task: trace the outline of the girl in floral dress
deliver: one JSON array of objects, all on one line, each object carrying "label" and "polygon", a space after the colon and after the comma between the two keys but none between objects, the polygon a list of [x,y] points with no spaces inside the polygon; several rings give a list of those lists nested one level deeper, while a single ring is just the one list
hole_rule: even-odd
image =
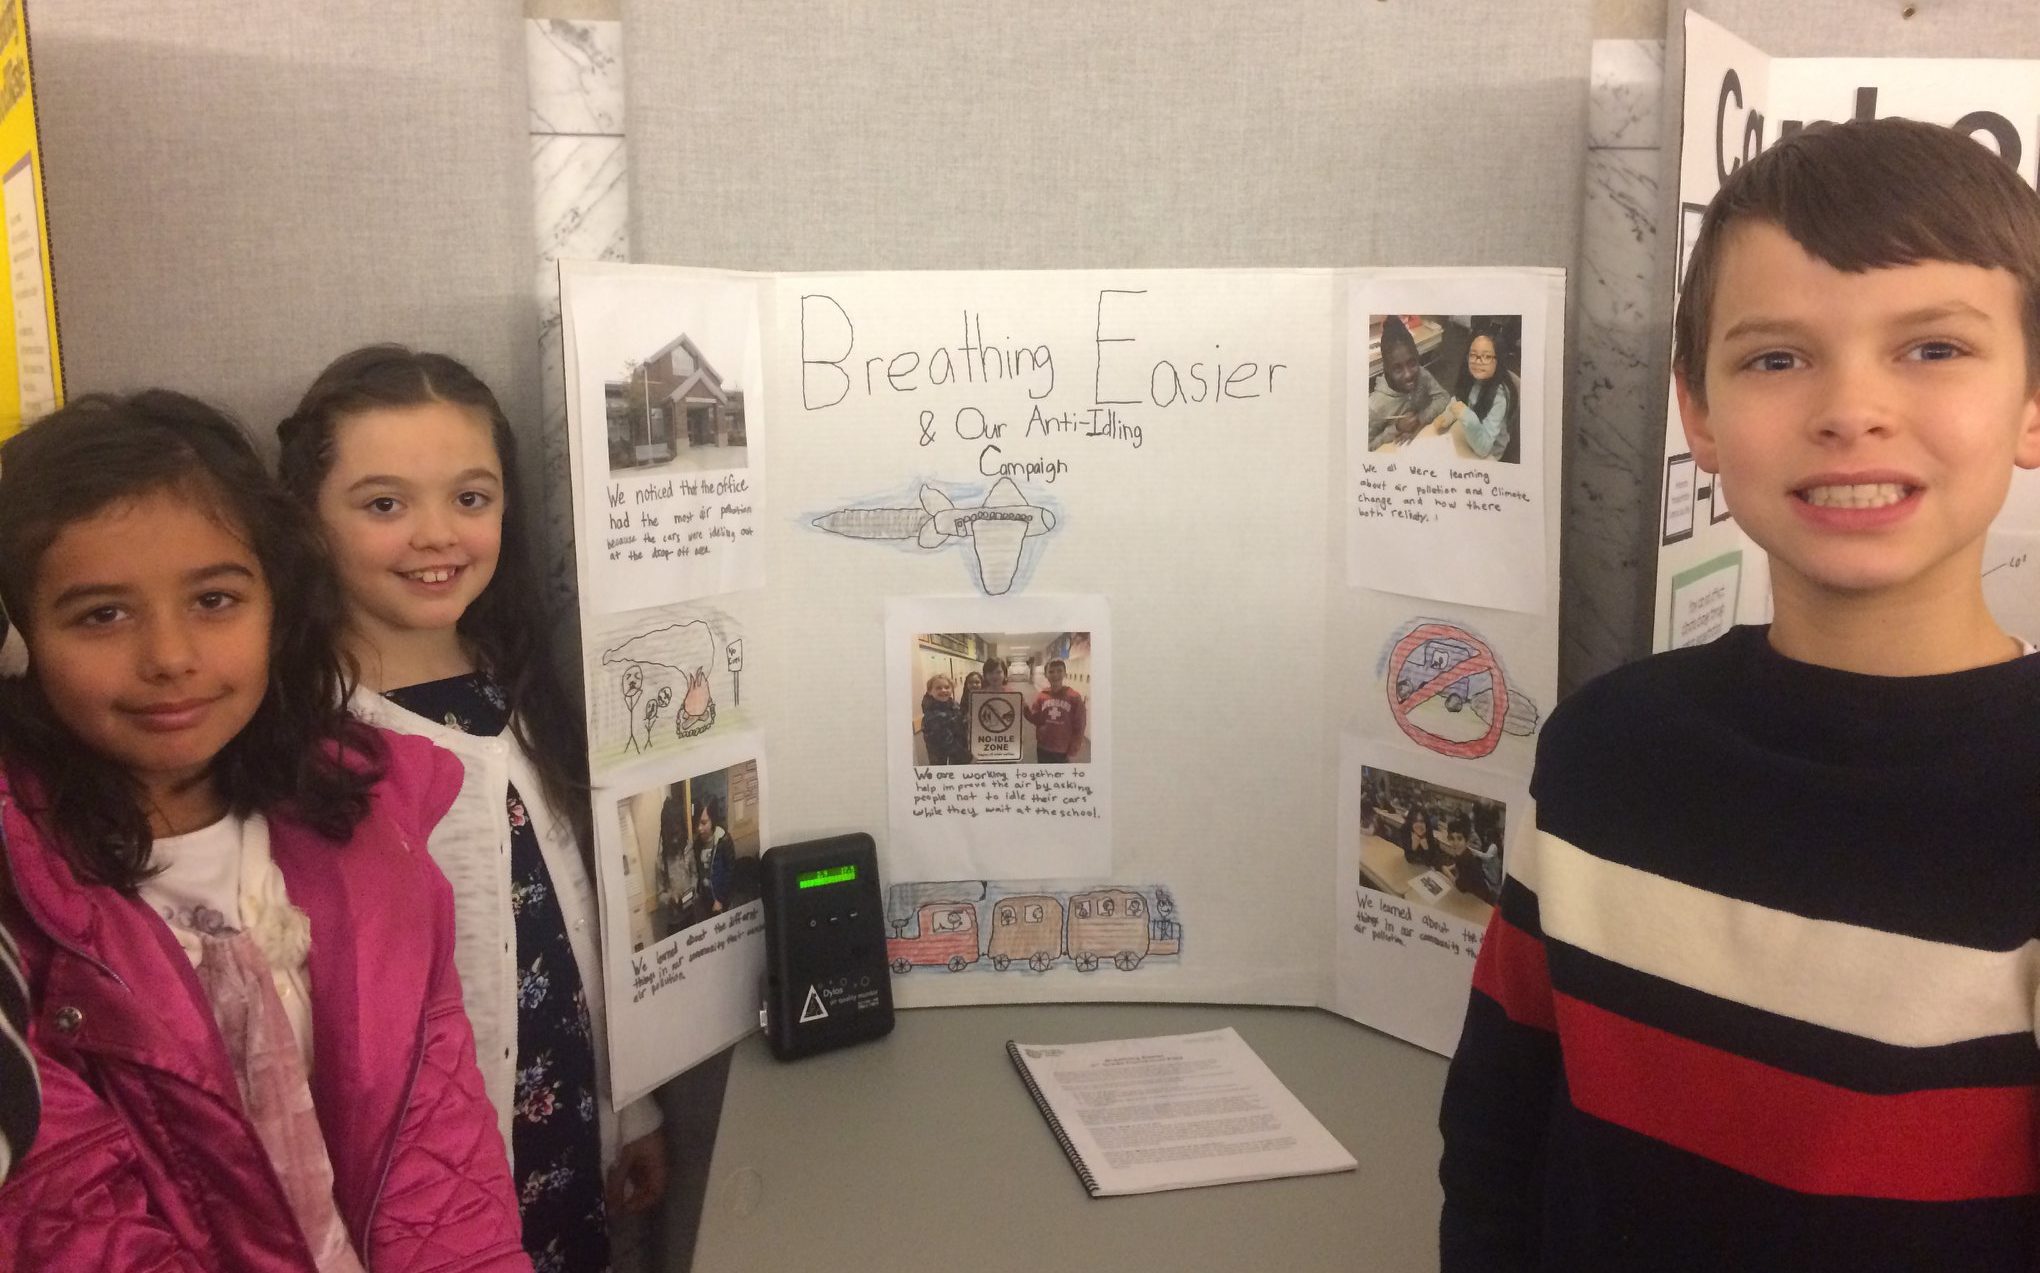
[{"label": "girl in floral dress", "polygon": [[610,1113],[593,872],[587,850],[585,758],[580,713],[557,679],[522,529],[513,435],[493,393],[465,367],[447,356],[374,345],[345,355],[323,371],[279,430],[281,478],[316,510],[347,596],[346,648],[359,666],[362,688],[349,703],[356,714],[382,727],[428,736],[463,759],[467,774],[460,798],[428,845],[456,892],[456,961],[487,1087],[503,1124],[522,1210],[524,1243],[538,1270],[601,1271],[611,1266],[607,1210],[647,1211],[664,1191],[665,1158],[657,1108],[647,1099]]}]

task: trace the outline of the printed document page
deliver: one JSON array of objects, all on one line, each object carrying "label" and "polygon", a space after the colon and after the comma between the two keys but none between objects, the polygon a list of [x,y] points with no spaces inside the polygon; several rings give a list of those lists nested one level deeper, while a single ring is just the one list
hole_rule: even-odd
[{"label": "printed document page", "polygon": [[1272,1178],[1353,1170],[1357,1162],[1284,1086],[1232,1028],[1185,1035],[1074,1044],[1008,1044],[1011,1057],[1093,1196],[1143,1193]]}]

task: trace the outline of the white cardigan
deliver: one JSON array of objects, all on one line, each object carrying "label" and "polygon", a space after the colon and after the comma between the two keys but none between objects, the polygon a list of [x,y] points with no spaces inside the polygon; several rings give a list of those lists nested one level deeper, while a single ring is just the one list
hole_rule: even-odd
[{"label": "white cardigan", "polygon": [[369,690],[358,688],[348,704],[353,715],[375,726],[427,738],[455,755],[464,764],[465,779],[452,807],[428,839],[428,850],[453,887],[455,914],[455,963],[487,1093],[497,1111],[506,1150],[510,1147],[516,1064],[518,973],[512,903],[507,788],[514,783],[525,806],[561,908],[584,989],[594,1044],[599,1132],[604,1169],[614,1162],[621,1147],[659,1128],[663,1114],[649,1096],[614,1111],[610,1096],[604,989],[595,893],[568,823],[550,807],[538,773],[508,728],[498,737],[481,737],[426,719]]}]

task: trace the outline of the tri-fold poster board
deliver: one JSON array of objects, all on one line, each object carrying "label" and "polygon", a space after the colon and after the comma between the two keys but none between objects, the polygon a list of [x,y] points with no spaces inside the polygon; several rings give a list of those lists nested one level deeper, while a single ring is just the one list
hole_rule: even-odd
[{"label": "tri-fold poster board", "polygon": [[763,952],[756,858],[765,846],[854,829],[875,833],[887,895],[887,953],[900,1005],[1139,999],[1321,1005],[1448,1052],[1505,854],[1530,825],[1526,785],[1538,724],[1555,695],[1563,275],[1553,270],[1332,270],[773,274],[566,262],[562,280],[582,634],[616,1097],[626,1101],[755,1028]]},{"label": "tri-fold poster board", "polygon": [[[2040,184],[2040,62],[2010,59],[1775,57],[1690,10],[1684,20],[1683,128],[1679,151],[1675,288],[1681,285],[1704,211],[1728,173],[1810,122],[1898,116],[1960,128],[2006,161],[2029,184]],[[1738,622],[1767,622],[1771,610],[1767,564],[1733,520],[1733,492],[1695,467],[1673,399],[1667,399],[1653,647],[1665,650],[1710,641]],[[2040,563],[2040,481],[2022,474],[1993,527],[1984,562],[1985,595],[2001,624],[2030,637],[2040,636],[2040,590],[2033,587],[2033,571]]]}]

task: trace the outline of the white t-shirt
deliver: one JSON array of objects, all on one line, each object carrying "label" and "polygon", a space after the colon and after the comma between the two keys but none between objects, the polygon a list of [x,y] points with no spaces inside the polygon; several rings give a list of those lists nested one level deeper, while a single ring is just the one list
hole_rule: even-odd
[{"label": "white t-shirt", "polygon": [[289,901],[281,873],[270,856],[267,822],[259,813],[244,818],[231,814],[197,831],[154,839],[149,862],[159,870],[139,886],[140,897],[166,922],[195,967],[203,955],[203,936],[248,930],[269,963],[275,987],[295,1034],[308,1078],[312,1072],[313,1046],[306,961],[309,945],[309,922]]}]

